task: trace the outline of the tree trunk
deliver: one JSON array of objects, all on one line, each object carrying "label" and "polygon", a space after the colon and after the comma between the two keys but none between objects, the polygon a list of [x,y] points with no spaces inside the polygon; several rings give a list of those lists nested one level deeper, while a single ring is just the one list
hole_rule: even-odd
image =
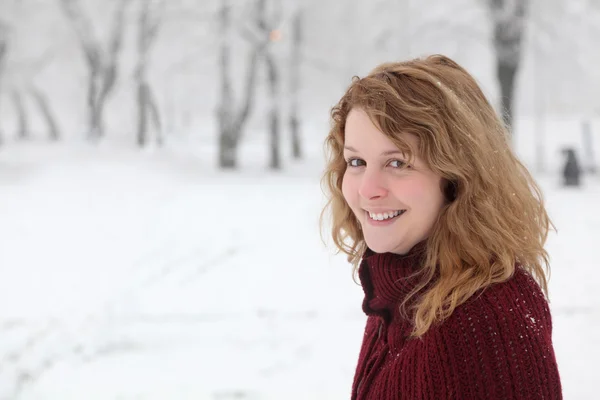
[{"label": "tree trunk", "polygon": [[[279,71],[273,55],[267,48],[264,52],[264,59],[267,68],[269,99],[269,114],[268,118],[269,124],[269,169],[278,170],[282,168],[281,161],[280,139],[279,92]],[[263,35],[267,36],[271,35],[273,24],[267,20],[267,14],[266,0],[256,0],[256,22],[258,27]]]},{"label": "tree trunk", "polygon": [[292,35],[292,54],[290,60],[290,96],[291,98],[289,124],[290,128],[292,151],[292,157],[295,159],[302,159],[302,152],[300,134],[299,105],[300,73],[301,59],[302,29],[302,11],[298,10],[295,15],[293,20]]},{"label": "tree trunk", "polygon": [[56,141],[60,140],[60,134],[58,126],[55,118],[52,112],[48,101],[46,96],[42,92],[35,88],[31,88],[31,93],[45,121],[48,128],[49,137],[52,141]]},{"label": "tree trunk", "polygon": [[219,168],[232,169],[237,168],[237,148],[240,142],[244,126],[252,110],[256,85],[256,71],[259,58],[264,52],[267,42],[262,41],[254,43],[250,54],[245,76],[243,99],[239,105],[235,102],[230,71],[231,63],[231,6],[228,0],[221,0],[220,23],[220,34],[221,40],[219,54],[220,88],[221,88],[220,101],[217,111],[217,117],[219,129],[218,149],[219,153],[218,162]]},{"label": "tree trunk", "polygon": [[221,38],[219,65],[221,86],[220,102],[217,113],[219,128],[219,167],[225,169],[235,169],[237,165],[237,148],[240,142],[243,128],[253,108],[253,99],[256,82],[256,72],[258,59],[262,52],[262,47],[257,45],[252,49],[246,72],[246,76],[243,99],[241,104],[237,105],[234,98],[230,71],[231,65],[231,6],[228,0],[222,0],[220,16]]},{"label": "tree trunk", "polygon": [[513,114],[514,95],[515,81],[517,73],[517,65],[510,63],[503,63],[502,60],[498,60],[497,65],[497,77],[500,85],[502,116],[505,124],[512,132],[513,120]]},{"label": "tree trunk", "polygon": [[98,96],[95,102],[95,118],[96,116],[95,124],[97,135],[97,139],[101,139],[105,136],[104,121],[104,112],[107,100],[112,92],[116,81],[117,70],[116,69],[116,65],[112,65],[102,69],[99,78],[99,85]]},{"label": "tree trunk", "polygon": [[21,140],[27,140],[30,136],[29,123],[26,109],[23,100],[21,93],[17,90],[13,90],[11,95],[12,99],[17,115],[18,123],[17,134],[17,138]]},{"label": "tree trunk", "polygon": [[525,24],[525,20],[527,13],[527,7],[529,0],[490,0],[490,4],[492,16],[494,23],[494,44],[496,55],[496,72],[500,88],[501,98],[501,111],[504,122],[508,130],[512,133],[514,115],[513,110],[515,81],[521,61],[521,55],[522,41]]},{"label": "tree trunk", "polygon": [[155,142],[158,146],[162,146],[163,142],[162,129],[160,115],[150,87],[148,83],[144,81],[145,82],[138,82],[137,96],[138,112],[138,122],[137,143],[139,147],[143,147],[149,143],[150,139],[150,126],[149,122],[151,121],[155,132]]},{"label": "tree trunk", "polygon": [[78,37],[89,71],[87,100],[88,120],[88,139],[97,140],[104,136],[104,127],[103,114],[106,100],[113,89],[117,76],[117,66],[118,56],[122,47],[122,41],[124,29],[124,22],[125,10],[132,0],[120,0],[112,20],[113,24],[109,30],[110,34],[109,44],[107,48],[103,49],[98,40],[95,39],[90,21],[82,10],[79,1],[71,0],[61,0],[63,10],[73,26]]},{"label": "tree trunk", "polygon": [[97,105],[96,104],[97,95],[98,87],[97,89],[98,72],[94,70],[91,70],[88,79],[87,108],[88,106],[88,139],[92,140],[96,140],[100,137],[99,133]]},{"label": "tree trunk", "polygon": [[280,140],[279,117],[279,113],[277,109],[271,109],[270,128],[271,147],[270,162],[270,169],[276,170],[280,170],[282,167],[281,161]]},{"label": "tree trunk", "polygon": [[230,44],[231,6],[228,0],[222,0],[220,15],[220,35],[221,39],[219,59],[219,68],[221,84],[220,104],[217,117],[219,125],[219,160],[218,167],[225,169],[236,169],[236,151],[237,141],[231,127],[233,115],[230,108],[234,107],[232,94],[230,70],[230,61],[231,51]]},{"label": "tree trunk", "polygon": [[296,114],[298,112],[296,111],[289,117],[290,132],[291,130],[292,157],[297,160],[301,160],[303,158],[303,154],[300,137],[300,122]]},{"label": "tree trunk", "polygon": [[147,84],[141,80],[139,80],[137,86],[138,86],[137,91],[138,117],[138,122],[137,143],[140,148],[144,147],[148,143],[147,136],[147,108],[148,100],[147,102],[148,91]]},{"label": "tree trunk", "polygon": [[159,111],[156,100],[149,85],[147,85],[147,108],[152,118],[152,121],[155,129],[156,143],[158,146],[162,146],[164,142],[162,124]]},{"label": "tree trunk", "polygon": [[161,144],[162,140],[159,129],[160,131],[158,112],[156,105],[152,97],[150,86],[148,82],[146,73],[150,49],[158,31],[159,23],[156,14],[151,12],[150,3],[146,1],[141,4],[138,22],[138,26],[137,47],[138,55],[136,71],[138,113],[138,125],[137,142],[139,147],[143,147],[149,142],[150,128],[149,118],[151,117],[156,129],[157,142]]},{"label": "tree trunk", "polygon": [[99,140],[104,137],[103,111],[102,106],[96,102],[91,110],[90,121],[91,119],[91,131],[90,138],[93,140]]},{"label": "tree trunk", "polygon": [[270,97],[269,126],[270,160],[269,165],[270,169],[278,170],[282,168],[281,161],[280,141],[279,106],[279,76],[276,63],[271,53],[266,52],[265,59],[267,64],[268,70],[269,87]]},{"label": "tree trunk", "polygon": [[236,169],[237,165],[237,142],[235,133],[231,127],[221,126],[220,130],[219,141],[219,167],[223,169]]}]

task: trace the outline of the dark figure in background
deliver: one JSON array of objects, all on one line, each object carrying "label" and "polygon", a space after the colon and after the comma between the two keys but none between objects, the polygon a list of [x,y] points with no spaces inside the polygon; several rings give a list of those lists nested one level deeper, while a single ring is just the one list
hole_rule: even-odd
[{"label": "dark figure in background", "polygon": [[563,176],[564,180],[563,182],[564,186],[580,186],[581,168],[574,149],[572,148],[564,148],[562,152],[566,155],[566,162],[563,168]]}]

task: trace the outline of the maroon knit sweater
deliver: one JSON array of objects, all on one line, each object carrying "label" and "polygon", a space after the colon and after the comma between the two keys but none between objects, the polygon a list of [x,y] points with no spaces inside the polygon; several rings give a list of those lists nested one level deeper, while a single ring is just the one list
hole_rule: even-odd
[{"label": "maroon knit sweater", "polygon": [[507,282],[493,285],[471,297],[467,302],[456,308],[452,315],[441,324],[435,325],[420,339],[407,338],[412,329],[410,321],[399,314],[398,305],[415,285],[417,278],[407,278],[420,264],[420,253],[413,250],[409,255],[401,256],[389,253],[379,254],[368,251],[359,267],[359,275],[365,294],[363,309],[368,317],[352,390],[352,399],[361,400],[433,399],[437,400],[454,399],[462,400],[475,399],[562,399],[562,389],[551,338],[552,324],[548,305],[539,286],[525,270],[519,267]]}]

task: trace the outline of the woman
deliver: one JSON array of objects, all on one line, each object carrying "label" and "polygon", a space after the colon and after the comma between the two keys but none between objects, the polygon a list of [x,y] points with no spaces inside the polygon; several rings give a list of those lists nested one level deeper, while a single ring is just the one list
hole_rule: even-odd
[{"label": "woman", "polygon": [[332,218],[332,236],[337,248],[347,254],[359,276],[365,295],[362,307],[368,317],[351,395],[352,399],[562,399],[561,383],[552,343],[552,323],[547,300],[548,253],[543,248],[551,224],[538,185],[510,149],[507,130],[469,73],[448,57],[437,55],[421,60],[382,64],[361,80],[356,77],[332,112],[332,128],[325,142],[330,156],[324,178],[330,196],[327,208]]}]

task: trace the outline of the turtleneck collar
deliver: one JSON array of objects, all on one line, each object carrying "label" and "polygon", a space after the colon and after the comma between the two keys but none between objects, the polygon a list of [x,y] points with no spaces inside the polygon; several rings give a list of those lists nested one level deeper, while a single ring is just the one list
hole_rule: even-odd
[{"label": "turtleneck collar", "polygon": [[415,275],[422,265],[427,241],[422,241],[414,246],[407,254],[403,255],[391,253],[376,253],[369,249],[365,253],[359,269],[359,276],[365,295],[363,303],[363,311],[368,315],[379,315],[389,322],[393,313],[407,296],[416,286],[419,282],[420,277]]}]

